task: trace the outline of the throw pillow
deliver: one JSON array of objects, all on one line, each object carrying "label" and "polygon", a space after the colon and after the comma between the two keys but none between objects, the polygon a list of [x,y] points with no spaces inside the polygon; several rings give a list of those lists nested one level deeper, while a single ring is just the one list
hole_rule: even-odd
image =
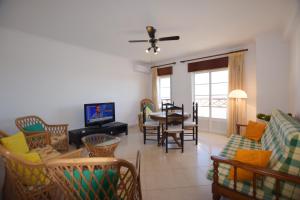
[{"label": "throw pillow", "polygon": [[11,152],[16,153],[27,153],[29,150],[29,148],[27,144],[25,136],[22,132],[19,132],[11,136],[7,137],[1,138],[1,140],[0,140],[4,147],[11,151]]},{"label": "throw pillow", "polygon": [[[234,158],[234,160],[239,161],[243,163],[249,164],[260,167],[267,167],[272,151],[256,150],[250,150],[238,149]],[[239,168],[237,168],[237,180],[239,181],[250,180],[250,182],[253,178],[253,173],[249,171]],[[232,166],[230,170],[229,177],[229,179],[234,179],[234,167]]]},{"label": "throw pillow", "polygon": [[[45,174],[44,173],[44,169],[42,168],[31,168],[28,166],[20,164],[22,163],[15,164],[17,163],[13,162],[13,167],[15,168],[16,172],[20,177],[21,182],[24,184],[28,186],[39,185],[45,184],[46,178]],[[30,152],[28,153],[18,153],[17,155],[24,159],[24,160],[29,161],[33,163],[41,163],[42,161],[38,153],[34,152]]]},{"label": "throw pillow", "polygon": [[264,123],[262,123],[250,121],[249,122],[246,128],[245,137],[252,140],[259,141],[264,133],[266,126],[266,124]]},{"label": "throw pillow", "polygon": [[149,116],[152,112],[152,110],[147,106],[145,110],[146,116]]}]

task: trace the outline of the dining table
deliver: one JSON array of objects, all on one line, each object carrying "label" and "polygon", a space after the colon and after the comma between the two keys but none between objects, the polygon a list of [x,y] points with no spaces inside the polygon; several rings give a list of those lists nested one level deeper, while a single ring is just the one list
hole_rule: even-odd
[{"label": "dining table", "polygon": [[[164,130],[164,125],[166,122],[166,112],[164,111],[160,111],[158,112],[153,112],[149,114],[150,119],[151,119],[155,121],[159,121],[160,126],[162,131],[162,137],[159,143],[159,145],[162,144],[165,139]],[[184,112],[184,120],[186,120],[190,118],[191,116],[191,114],[186,112]],[[182,146],[181,145],[178,140],[176,136],[176,134],[172,135],[172,136],[175,142],[180,146]],[[175,114],[181,115],[181,112],[173,112],[173,116]],[[167,117],[172,120],[172,116]]]}]

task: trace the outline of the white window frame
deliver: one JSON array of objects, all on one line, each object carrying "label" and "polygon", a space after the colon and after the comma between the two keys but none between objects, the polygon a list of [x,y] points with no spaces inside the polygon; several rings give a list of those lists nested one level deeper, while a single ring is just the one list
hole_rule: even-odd
[{"label": "white window frame", "polygon": [[[209,106],[209,116],[207,117],[199,116],[199,118],[208,119],[212,119],[216,121],[222,121],[227,120],[227,116],[228,117],[226,114],[226,118],[213,118],[212,115],[212,107],[214,106],[211,106],[212,97],[211,92],[212,94],[212,89],[211,84],[212,86],[211,79],[211,72],[214,72],[228,70],[228,68],[217,68],[219,69],[206,70],[196,71],[193,73],[192,74],[192,98],[195,103],[195,76],[196,74],[205,73],[209,73]],[[228,103],[227,106],[226,108],[228,108]],[[227,94],[228,96],[228,91]]]},{"label": "white window frame", "polygon": [[158,99],[159,109],[161,106],[162,101],[161,96],[161,88],[160,84],[161,85],[160,83],[162,78],[166,78],[169,77],[170,79],[170,98],[169,100],[171,103],[172,99],[172,76],[170,75],[164,75],[162,76],[158,76],[157,84],[158,88],[157,86],[158,92]]}]

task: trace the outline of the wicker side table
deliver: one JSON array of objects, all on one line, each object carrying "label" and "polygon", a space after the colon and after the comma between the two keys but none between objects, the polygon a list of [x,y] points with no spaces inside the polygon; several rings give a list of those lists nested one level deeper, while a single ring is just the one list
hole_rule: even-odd
[{"label": "wicker side table", "polygon": [[89,152],[90,157],[114,157],[114,152],[118,145],[120,141],[121,141],[119,137],[116,137],[104,134],[91,134],[93,135],[89,135],[82,138],[82,142],[83,142]]}]

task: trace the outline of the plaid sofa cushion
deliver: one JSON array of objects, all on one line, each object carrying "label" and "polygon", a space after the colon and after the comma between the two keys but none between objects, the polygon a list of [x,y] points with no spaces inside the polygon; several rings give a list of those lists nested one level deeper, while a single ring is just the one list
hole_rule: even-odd
[{"label": "plaid sofa cushion", "polygon": [[[275,110],[272,112],[272,116],[265,133],[262,138],[262,148],[265,150],[272,150],[272,155],[270,161],[269,167],[274,170],[298,176],[300,177],[300,123],[293,118],[279,110]],[[280,186],[282,198],[293,199],[300,199],[300,186],[289,182],[281,182]],[[264,191],[271,192],[275,189],[275,179],[270,177],[266,177],[264,181]]]},{"label": "plaid sofa cushion", "polygon": [[[220,156],[233,159],[238,148],[243,149],[255,149],[272,150],[272,155],[270,161],[269,167],[274,170],[300,176],[300,124],[291,117],[278,110],[273,110],[272,117],[261,140],[261,144],[238,135],[232,135],[228,143],[220,154]],[[275,179],[266,176],[265,178],[257,181],[257,199],[275,199],[275,194],[274,190],[275,186]],[[300,186],[286,182],[281,182],[281,195],[280,199],[300,199]],[[228,177],[231,166],[226,164],[219,164],[219,183],[226,187],[233,188],[233,182],[226,177]],[[252,195],[252,186],[251,182],[241,182],[237,181],[237,191],[250,195]],[[213,179],[213,167],[208,171],[207,178],[211,180]]]},{"label": "plaid sofa cushion", "polygon": [[[221,151],[220,156],[225,157],[230,159],[234,159],[237,149],[244,149],[259,150],[262,148],[260,143],[255,142],[254,140],[250,140],[242,136],[238,135],[232,135],[222,152]],[[220,164],[219,167],[219,182],[220,184],[233,189],[234,184],[233,181],[228,179],[228,177],[231,166],[227,164]],[[253,191],[252,192],[251,182],[239,182],[238,180],[237,185],[237,190],[246,194],[252,195]],[[256,192],[257,196],[257,198],[263,199],[263,198],[268,196],[271,198],[272,194],[265,194],[261,188],[258,186],[262,186],[262,181],[258,179],[257,185],[258,187]],[[211,180],[213,179],[213,169],[212,166],[208,172],[207,177],[207,178]]]}]

